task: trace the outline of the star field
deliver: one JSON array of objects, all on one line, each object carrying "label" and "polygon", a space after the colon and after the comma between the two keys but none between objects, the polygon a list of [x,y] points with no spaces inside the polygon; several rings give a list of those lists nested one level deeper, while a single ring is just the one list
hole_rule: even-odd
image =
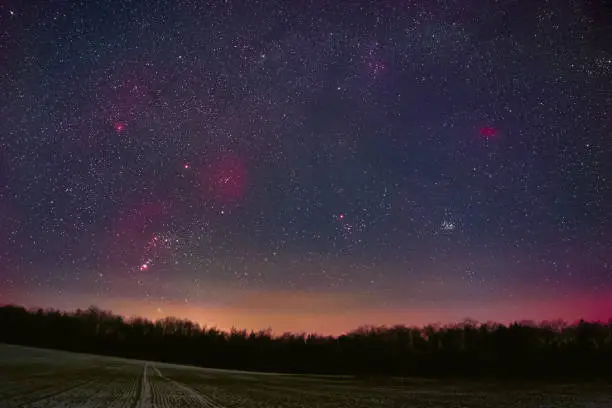
[{"label": "star field", "polygon": [[108,2],[3,2],[0,6],[0,302],[63,308],[87,307],[91,302],[121,313],[158,317],[173,313],[211,324],[331,332],[366,323],[423,323],[472,317],[482,319],[604,318],[612,290],[612,117],[612,11],[605,2],[449,1],[425,2],[274,2],[126,1]]}]

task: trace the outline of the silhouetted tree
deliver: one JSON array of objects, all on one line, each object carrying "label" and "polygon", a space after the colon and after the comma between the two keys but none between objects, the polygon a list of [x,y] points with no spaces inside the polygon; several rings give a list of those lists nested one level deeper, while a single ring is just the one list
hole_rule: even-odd
[{"label": "silhouetted tree", "polygon": [[251,331],[235,329],[227,333],[214,328],[204,327],[187,320],[168,317],[155,322],[138,317],[126,319],[95,307],[69,313],[55,310],[30,310],[12,305],[0,307],[0,342],[100,354],[221,368],[302,373],[351,374],[362,376],[424,376],[437,377],[450,376],[465,377],[488,376],[512,378],[520,377],[561,378],[595,378],[612,377],[612,319],[606,323],[580,321],[572,325],[560,320],[537,324],[525,321],[507,326],[490,322],[482,324],[472,320],[446,326],[429,325],[422,328],[401,326],[385,327],[364,326],[338,337],[301,333],[285,333],[275,337],[271,330]]}]

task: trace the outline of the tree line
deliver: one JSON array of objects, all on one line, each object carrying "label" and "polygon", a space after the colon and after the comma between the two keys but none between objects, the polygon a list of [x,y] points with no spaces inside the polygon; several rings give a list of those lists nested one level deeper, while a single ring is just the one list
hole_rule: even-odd
[{"label": "tree line", "polygon": [[459,324],[418,327],[362,327],[341,336],[325,336],[301,333],[272,334],[270,330],[250,331],[233,329],[228,332],[202,326],[187,320],[169,317],[155,322],[139,317],[127,319],[95,307],[71,312],[38,309],[30,310],[14,305],[0,306],[0,342],[30,346],[217,368],[296,373],[331,374],[350,374],[360,376],[484,377],[506,378],[589,379],[612,377],[612,319],[607,323],[581,321],[571,325],[561,321],[539,323],[523,322],[506,325],[467,320]]}]

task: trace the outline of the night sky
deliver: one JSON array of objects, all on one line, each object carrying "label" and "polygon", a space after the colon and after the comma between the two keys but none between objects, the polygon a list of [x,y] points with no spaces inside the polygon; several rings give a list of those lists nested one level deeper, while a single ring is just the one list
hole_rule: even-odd
[{"label": "night sky", "polygon": [[120,314],[159,318],[169,315],[189,318],[209,326],[339,333],[360,325],[448,323],[468,317],[480,320],[607,319],[612,313],[612,9],[604,1],[320,1],[10,1],[0,2],[0,302],[72,310],[93,304]]}]

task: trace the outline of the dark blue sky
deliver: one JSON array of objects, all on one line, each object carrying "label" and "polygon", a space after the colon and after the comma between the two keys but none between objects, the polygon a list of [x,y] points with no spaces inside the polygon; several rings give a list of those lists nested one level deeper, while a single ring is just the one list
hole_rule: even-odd
[{"label": "dark blue sky", "polygon": [[[291,327],[286,321],[306,316],[316,320],[321,303],[330,320],[340,312],[363,317],[351,323],[376,323],[383,315],[405,323],[425,318],[446,321],[460,313],[486,319],[577,317],[552,305],[563,304],[589,318],[600,318],[599,306],[570,307],[587,299],[605,298],[612,291],[612,164],[612,20],[610,7],[599,1],[548,2],[475,0],[420,2],[218,2],[182,1],[36,2],[4,1],[0,6],[0,216],[0,301],[65,308],[82,307],[94,303],[123,312],[156,316],[172,312],[224,325],[241,320],[244,325],[265,324],[267,318],[279,327],[332,330],[309,320]],[[274,320],[269,313],[285,309],[284,320]]]}]

